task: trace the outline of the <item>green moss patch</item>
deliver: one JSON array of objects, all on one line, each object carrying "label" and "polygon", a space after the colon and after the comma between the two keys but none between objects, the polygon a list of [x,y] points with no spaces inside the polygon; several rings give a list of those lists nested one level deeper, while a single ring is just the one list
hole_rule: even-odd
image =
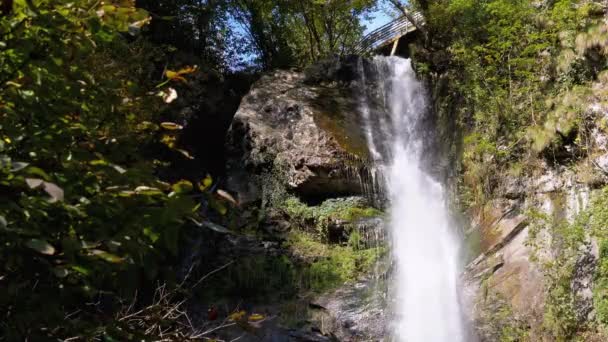
[{"label": "green moss patch", "polygon": [[313,235],[303,232],[292,232],[286,244],[295,257],[300,260],[300,283],[303,289],[312,291],[317,293],[333,289],[349,281],[354,281],[360,276],[370,271],[378,259],[386,255],[387,249],[383,247],[360,249],[352,245],[341,246],[324,244],[316,239]]},{"label": "green moss patch", "polygon": [[328,227],[332,222],[343,221],[347,223],[353,223],[361,219],[382,216],[382,211],[369,206],[363,198],[353,197],[327,200],[317,206],[309,206],[301,201],[296,197],[288,197],[280,207],[291,218],[292,222],[297,224],[301,230],[312,231],[321,235],[325,234]]}]

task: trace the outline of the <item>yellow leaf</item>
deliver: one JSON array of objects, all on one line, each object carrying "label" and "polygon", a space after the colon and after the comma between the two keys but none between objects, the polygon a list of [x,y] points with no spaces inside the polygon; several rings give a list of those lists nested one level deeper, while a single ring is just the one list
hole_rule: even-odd
[{"label": "yellow leaf", "polygon": [[208,175],[200,182],[199,187],[200,191],[204,191],[209,188],[212,184],[213,183],[212,179],[210,175]]},{"label": "yellow leaf", "polygon": [[180,194],[188,193],[192,191],[193,190],[193,186],[191,182],[186,180],[180,180],[180,181],[174,184],[173,184],[172,188],[175,193]]},{"label": "yellow leaf", "polygon": [[245,316],[246,315],[246,311],[242,310],[241,311],[235,312],[229,315],[228,318],[231,321],[238,321],[242,320]]},{"label": "yellow leaf", "polygon": [[177,80],[185,82],[187,80],[182,76],[185,75],[191,74],[197,71],[198,67],[196,66],[188,66],[177,71],[169,70],[168,69],[165,73],[166,77],[171,80]]},{"label": "yellow leaf", "polygon": [[112,263],[120,263],[124,261],[124,259],[120,257],[102,250],[96,249],[94,249],[90,251],[91,255],[98,257],[104,260],[105,261]]},{"label": "yellow leaf", "polygon": [[175,71],[167,70],[165,74],[167,78],[168,78],[172,80],[186,81],[187,80],[176,72]]},{"label": "yellow leaf", "polygon": [[265,318],[263,315],[256,313],[249,315],[249,321],[253,321],[254,322],[259,321]]}]

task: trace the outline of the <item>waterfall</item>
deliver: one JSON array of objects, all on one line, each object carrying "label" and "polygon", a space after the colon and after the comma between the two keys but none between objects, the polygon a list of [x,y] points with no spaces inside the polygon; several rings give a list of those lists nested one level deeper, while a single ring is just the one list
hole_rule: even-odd
[{"label": "waterfall", "polygon": [[459,269],[458,256],[459,244],[450,223],[444,186],[431,175],[433,127],[428,127],[426,95],[423,85],[417,80],[409,60],[396,57],[375,57],[369,64],[359,60],[359,70],[362,92],[360,105],[371,157],[374,161],[376,170],[384,181],[387,203],[390,214],[389,232],[394,269],[390,293],[394,320],[391,325],[394,341],[421,342],[457,342],[465,340],[458,290],[458,277]]}]

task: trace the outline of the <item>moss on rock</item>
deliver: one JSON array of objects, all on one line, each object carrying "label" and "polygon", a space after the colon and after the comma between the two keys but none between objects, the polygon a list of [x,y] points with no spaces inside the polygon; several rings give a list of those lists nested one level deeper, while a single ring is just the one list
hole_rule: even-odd
[{"label": "moss on rock", "polygon": [[356,246],[348,245],[344,246],[324,244],[310,234],[305,232],[293,231],[285,245],[300,262],[299,282],[304,289],[319,293],[333,289],[349,281],[353,281],[370,271],[377,260],[386,254],[387,249],[383,247],[360,249]]}]

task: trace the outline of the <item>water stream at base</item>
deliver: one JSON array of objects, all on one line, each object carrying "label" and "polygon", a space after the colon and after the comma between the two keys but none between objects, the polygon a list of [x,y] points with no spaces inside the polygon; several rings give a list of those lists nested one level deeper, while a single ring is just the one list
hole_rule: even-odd
[{"label": "water stream at base", "polygon": [[432,176],[433,150],[430,142],[433,137],[432,128],[428,127],[426,95],[411,66],[410,60],[397,57],[375,57],[369,64],[359,61],[359,72],[361,79],[361,114],[365,125],[370,155],[376,166],[377,176],[383,180],[390,213],[389,233],[394,269],[391,288],[389,292],[393,319],[391,330],[393,340],[411,342],[460,342],[465,340],[462,316],[458,293],[458,280],[459,266],[458,259],[459,243],[449,219],[444,186]]}]

